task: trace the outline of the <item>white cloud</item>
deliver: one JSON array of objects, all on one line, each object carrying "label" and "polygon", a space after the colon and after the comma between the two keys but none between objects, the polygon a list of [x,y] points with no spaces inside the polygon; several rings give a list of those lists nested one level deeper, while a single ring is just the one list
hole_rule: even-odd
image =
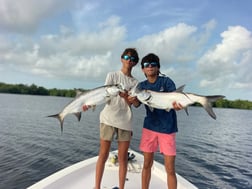
[{"label": "white cloud", "polygon": [[19,32],[24,33],[34,31],[44,19],[56,13],[60,10],[65,8],[70,5],[71,0],[60,1],[62,0],[45,0],[41,1],[27,0],[0,0],[0,27],[5,30],[15,32]]},{"label": "white cloud", "polygon": [[[72,84],[97,81],[103,83],[107,72],[120,69],[120,55],[126,47],[134,47],[138,49],[140,58],[150,52],[156,53],[161,59],[161,71],[175,80],[177,85],[186,84],[186,89],[204,91],[208,87],[214,93],[226,88],[237,91],[243,90],[245,94],[251,95],[251,87],[252,75],[248,72],[252,70],[251,63],[252,58],[251,35],[250,27],[240,26],[232,26],[228,20],[224,23],[219,16],[201,14],[206,10],[209,4],[194,2],[193,6],[189,3],[174,4],[166,1],[145,2],[146,6],[141,7],[135,6],[136,1],[110,2],[101,1],[57,0],[45,0],[41,1],[29,0],[0,0],[0,65],[2,81],[16,80],[22,82],[20,78],[24,78],[33,82],[42,81],[47,85],[53,82],[69,88],[78,86]],[[132,72],[140,80],[145,79],[139,64]],[[248,18],[246,13],[240,18]],[[9,73],[14,73],[9,80]],[[223,28],[228,28],[224,33]]]},{"label": "white cloud", "polygon": [[198,67],[203,79],[199,84],[203,87],[207,87],[225,86],[225,88],[229,88],[234,89],[243,87],[252,89],[251,80],[252,82],[252,77],[251,73],[252,67],[252,39],[251,32],[245,28],[240,26],[229,27],[229,28],[221,34],[222,39],[221,43],[217,44],[214,49],[207,51],[198,62]]},{"label": "white cloud", "polygon": [[151,52],[156,53],[161,57],[165,57],[165,59],[164,60],[169,62],[172,61],[180,59],[182,61],[187,61],[191,59],[191,55],[190,50],[194,50],[195,40],[193,36],[193,35],[197,30],[198,29],[194,26],[190,26],[183,23],[181,23],[177,25],[170,28],[168,28],[158,33],[150,35],[145,36],[136,41],[138,42],[137,43],[140,48],[144,53],[148,53]]},{"label": "white cloud", "polygon": [[116,49],[123,41],[126,34],[126,29],[122,26],[119,25],[120,20],[118,17],[112,16],[100,24],[98,31],[90,33],[86,32],[77,33],[73,30],[64,26],[60,27],[60,33],[56,34],[50,34],[43,36],[38,40],[34,41],[33,38],[20,38],[18,44],[12,43],[6,47],[3,46],[1,49],[9,47],[8,51],[2,56],[0,56],[0,61],[6,63],[2,66],[30,74],[39,75],[45,77],[82,79],[87,78],[91,79],[92,78],[96,79],[100,77],[105,78],[106,73],[111,70],[120,66],[117,62],[110,60],[117,59],[119,60],[120,54],[116,54],[114,58],[111,49]]},{"label": "white cloud", "polygon": [[188,25],[184,23],[180,23],[172,27],[167,28],[162,31],[155,33],[151,35],[147,35],[137,40],[137,44],[144,53],[154,52],[158,54],[162,58],[163,62],[170,62],[174,64],[188,63],[195,60],[195,58],[199,55],[209,39],[212,31],[215,27],[216,23],[214,20],[210,20],[209,22],[204,25],[203,30],[199,30],[196,26]]},{"label": "white cloud", "polygon": [[161,61],[161,72],[162,72],[174,79],[180,84],[187,84],[194,80],[197,76],[197,70],[195,70],[195,63],[202,52],[202,50],[208,41],[212,31],[215,26],[215,22],[216,21],[212,20],[203,26],[203,30],[199,30],[197,27],[185,24],[186,23],[180,23],[174,26],[154,34],[145,36],[137,40],[137,45],[141,51],[142,56],[144,56],[148,53],[152,52],[158,55]]},{"label": "white cloud", "polygon": [[61,33],[54,35],[49,34],[49,35],[42,36],[41,44],[46,48],[42,49],[47,53],[54,54],[52,53],[63,52],[72,54],[73,56],[78,55],[84,55],[89,56],[94,54],[105,53],[109,50],[114,48],[117,45],[123,41],[126,34],[126,29],[122,26],[119,25],[120,20],[115,17],[109,17],[105,22],[101,24],[98,31],[90,32],[82,31],[84,32],[77,33],[69,28],[65,27],[65,26],[61,28]]}]

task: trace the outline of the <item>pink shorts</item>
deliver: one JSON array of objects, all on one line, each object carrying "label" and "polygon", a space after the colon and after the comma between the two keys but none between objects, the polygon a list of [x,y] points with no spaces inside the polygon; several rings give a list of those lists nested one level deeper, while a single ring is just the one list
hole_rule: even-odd
[{"label": "pink shorts", "polygon": [[159,151],[165,155],[171,156],[175,156],[176,154],[176,135],[175,133],[169,134],[161,133],[153,131],[143,128],[142,131],[142,136],[139,149],[144,152],[156,152],[158,149],[159,146]]}]

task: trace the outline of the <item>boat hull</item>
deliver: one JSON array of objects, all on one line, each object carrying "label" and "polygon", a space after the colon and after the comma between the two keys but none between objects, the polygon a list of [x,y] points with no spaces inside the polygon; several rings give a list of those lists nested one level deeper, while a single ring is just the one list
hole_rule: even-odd
[{"label": "boat hull", "polygon": [[[78,189],[94,189],[95,169],[96,163],[98,156],[92,158],[82,161],[59,171],[27,188],[30,189]],[[129,152],[131,155],[134,154],[135,158],[130,161],[129,159],[127,176],[125,184],[125,188],[132,189],[141,189],[141,174],[143,163],[143,157],[140,153],[130,150]],[[118,186],[118,164],[115,158],[117,151],[110,152],[109,160],[106,162],[105,169],[102,181],[102,189],[111,189],[114,187]],[[155,161],[152,168],[152,175],[150,185],[150,189],[154,188],[163,189],[167,189],[166,178],[166,173],[163,165]],[[177,174],[178,189],[195,189],[198,188],[181,176]]]}]

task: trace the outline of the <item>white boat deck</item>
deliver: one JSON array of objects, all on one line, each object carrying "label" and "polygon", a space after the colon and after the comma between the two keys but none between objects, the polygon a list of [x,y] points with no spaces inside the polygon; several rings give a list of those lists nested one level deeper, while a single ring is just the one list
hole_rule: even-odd
[{"label": "white boat deck", "polygon": [[[28,188],[29,189],[78,189],[94,189],[95,169],[96,163],[98,156],[90,159],[77,163],[58,172],[44,179]],[[135,151],[129,151],[136,156],[133,160],[129,161],[128,166],[128,171],[125,186],[126,189],[141,189],[141,174],[143,162],[143,156]],[[116,186],[118,186],[118,163],[113,163],[112,158],[116,153],[116,151],[110,153],[110,157],[107,161],[103,177],[102,184],[102,189],[111,189]],[[151,180],[150,189],[167,189],[166,178],[166,174],[163,165],[154,161]],[[196,187],[179,175],[177,175],[178,185],[178,189],[196,189]]]}]

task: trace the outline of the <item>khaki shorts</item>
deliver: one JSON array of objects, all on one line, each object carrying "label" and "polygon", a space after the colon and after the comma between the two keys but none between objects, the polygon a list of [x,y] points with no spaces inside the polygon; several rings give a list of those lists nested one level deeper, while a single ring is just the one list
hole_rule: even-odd
[{"label": "khaki shorts", "polygon": [[113,141],[114,136],[116,140],[121,141],[130,141],[132,136],[132,131],[124,130],[107,125],[103,123],[101,123],[100,126],[100,138],[104,140],[111,141]]}]

